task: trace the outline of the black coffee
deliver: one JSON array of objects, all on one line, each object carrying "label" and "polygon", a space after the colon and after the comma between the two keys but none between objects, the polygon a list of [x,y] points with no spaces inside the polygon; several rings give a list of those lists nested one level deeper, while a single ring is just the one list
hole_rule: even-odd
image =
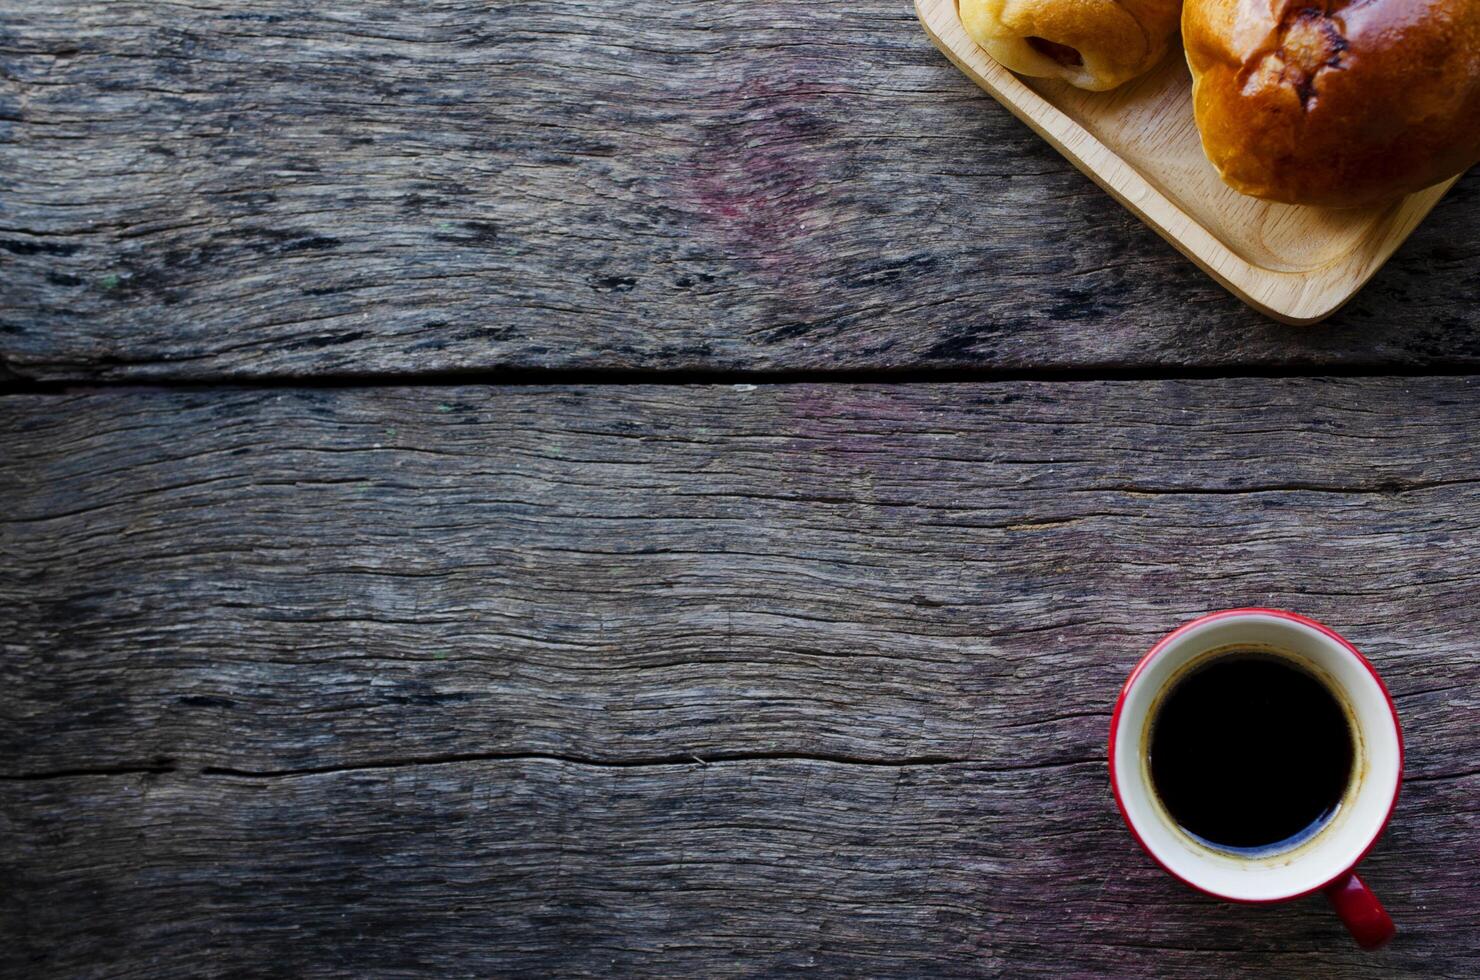
[{"label": "black coffee", "polygon": [[1262,849],[1295,842],[1314,832],[1336,810],[1351,777],[1354,744],[1347,716],[1327,686],[1286,659],[1269,654],[1237,651],[1217,657],[1178,680],[1166,695],[1153,720],[1149,750],[1153,784],[1168,812],[1188,832],[1214,845],[1242,849]]}]

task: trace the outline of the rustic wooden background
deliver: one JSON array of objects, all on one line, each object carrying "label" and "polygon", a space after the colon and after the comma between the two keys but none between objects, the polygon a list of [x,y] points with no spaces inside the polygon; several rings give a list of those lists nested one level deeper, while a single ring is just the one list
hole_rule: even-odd
[{"label": "rustic wooden background", "polygon": [[[1244,309],[1079,175],[932,51],[905,0],[708,2],[151,3],[20,0],[0,10],[0,699],[0,971],[9,976],[764,974],[804,968],[866,975],[1462,976],[1480,973],[1470,860],[1480,828],[1480,443],[1480,176],[1465,179],[1365,291],[1323,328],[1285,328]],[[1365,868],[1404,931],[1387,952],[1359,953],[1318,898],[1269,909],[1223,906],[1176,886],[1139,853],[1113,811],[1103,757],[1109,707],[1126,671],[1160,632],[1202,611],[1249,602],[1295,608],[1340,628],[1384,670],[1408,729],[1409,771],[1393,826]]]}]

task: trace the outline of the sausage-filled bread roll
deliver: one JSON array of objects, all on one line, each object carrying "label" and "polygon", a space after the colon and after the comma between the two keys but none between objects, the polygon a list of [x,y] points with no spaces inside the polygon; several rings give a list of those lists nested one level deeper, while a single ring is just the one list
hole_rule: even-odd
[{"label": "sausage-filled bread roll", "polygon": [[1183,0],[958,0],[963,25],[979,46],[1006,68],[1024,75],[1058,78],[1085,90],[1109,90],[1149,70],[1162,59],[1177,28]]}]

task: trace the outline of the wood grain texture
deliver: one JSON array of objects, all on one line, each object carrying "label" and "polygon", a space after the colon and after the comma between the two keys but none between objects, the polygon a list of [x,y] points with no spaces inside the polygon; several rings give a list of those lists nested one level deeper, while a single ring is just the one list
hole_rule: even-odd
[{"label": "wood grain texture", "polygon": [[1267,908],[1223,905],[1176,886],[1136,852],[1108,799],[1104,769],[1097,763],[1036,772],[1001,772],[982,765],[875,767],[792,759],[613,768],[542,759],[516,759],[261,779],[137,775],[0,784],[6,938],[0,962],[12,976],[116,976],[765,975],[809,969],[831,976],[1328,977],[1472,977],[1479,958],[1469,933],[1474,886],[1458,855],[1474,834],[1479,776],[1410,783],[1390,833],[1366,866],[1404,929],[1393,947],[1373,955],[1355,948],[1320,898]]},{"label": "wood grain texture", "polygon": [[[1476,896],[1464,855],[1480,830],[1477,570],[1480,566],[1480,381],[1442,378],[893,386],[124,390],[0,398],[0,835],[0,962],[9,974],[177,976],[239,972],[767,972],[813,964],[835,974],[1466,976],[1480,968],[1468,928]],[[1186,892],[1149,865],[1117,821],[1102,762],[1109,706],[1126,671],[1161,631],[1204,610],[1249,602],[1292,607],[1339,627],[1383,670],[1407,727],[1409,775],[1394,825],[1365,867],[1405,934],[1379,956],[1359,954],[1318,900],[1267,909],[1225,907]]]},{"label": "wood grain texture", "polygon": [[721,2],[367,2],[328,4],[29,0],[0,13],[0,357],[11,373],[34,378],[207,378],[488,369],[505,367],[760,370],[958,366],[999,369],[1473,364],[1480,360],[1476,178],[1463,180],[1353,305],[1318,332],[1282,326],[1244,309],[963,77],[930,46],[907,4],[897,0]]}]

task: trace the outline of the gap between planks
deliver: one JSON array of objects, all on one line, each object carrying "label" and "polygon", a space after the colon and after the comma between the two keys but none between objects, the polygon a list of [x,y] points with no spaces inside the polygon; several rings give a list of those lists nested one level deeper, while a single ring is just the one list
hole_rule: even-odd
[{"label": "gap between planks", "polygon": [[1031,382],[1037,383],[1160,382],[1211,380],[1284,380],[1318,378],[1466,378],[1480,376],[1480,364],[1448,362],[1423,365],[1392,366],[1375,363],[1352,363],[1325,366],[1303,365],[1275,368],[1188,367],[1172,371],[1137,368],[1092,367],[1045,370],[983,368],[738,370],[560,369],[469,370],[422,373],[340,373],[179,379],[162,377],[97,380],[37,380],[0,375],[0,396],[67,394],[108,390],[316,389],[427,388],[454,387],[621,386],[656,385],[684,386],[721,385],[886,384],[910,385]]},{"label": "gap between planks", "polygon": [[759,762],[783,762],[894,769],[972,766],[995,772],[1033,771],[1087,765],[1104,765],[1105,759],[1097,757],[1003,766],[979,759],[938,755],[893,758],[852,756],[826,753],[764,752],[709,753],[703,756],[689,752],[630,759],[585,757],[559,753],[521,752],[443,754],[424,757],[376,759],[332,765],[270,769],[244,769],[227,766],[184,767],[167,758],[148,764],[108,767],[69,769],[0,775],[0,782],[30,782],[78,778],[175,775],[253,779],[276,779],[353,772],[490,762],[535,761],[599,769],[629,769],[723,765]]}]

